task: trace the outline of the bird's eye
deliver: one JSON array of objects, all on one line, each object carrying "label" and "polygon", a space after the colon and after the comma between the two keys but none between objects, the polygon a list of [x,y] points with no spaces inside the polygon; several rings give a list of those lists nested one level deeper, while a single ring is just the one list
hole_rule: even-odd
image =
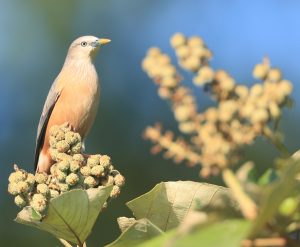
[{"label": "bird's eye", "polygon": [[87,42],[83,41],[82,43],[81,41],[81,46],[83,47],[87,46]]}]

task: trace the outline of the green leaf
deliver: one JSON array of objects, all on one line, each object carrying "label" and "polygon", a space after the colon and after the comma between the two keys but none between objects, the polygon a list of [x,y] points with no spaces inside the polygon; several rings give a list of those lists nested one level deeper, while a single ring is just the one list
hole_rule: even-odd
[{"label": "green leaf", "polygon": [[189,247],[200,246],[211,247],[220,246],[241,247],[241,241],[246,238],[249,232],[251,225],[251,223],[245,220],[236,219],[232,219],[212,224],[206,225],[189,234],[181,236],[177,234],[174,230],[168,232],[164,235],[157,237],[137,246],[140,247],[164,246],[173,247]]},{"label": "green leaf", "polygon": [[176,182],[163,182],[157,185],[149,192],[127,203],[127,205],[132,211],[137,219],[146,218],[158,227],[164,231],[171,229],[179,225],[179,224],[185,216],[199,201],[202,207],[220,208],[224,208],[228,206],[228,204],[235,205],[231,197],[231,193],[229,189],[223,187],[205,183],[200,183],[189,181],[178,181]]},{"label": "green leaf", "polygon": [[38,229],[46,231],[54,235],[55,237],[64,239],[78,245],[84,243],[90,233],[95,222],[101,210],[103,205],[109,196],[113,186],[108,186],[103,188],[92,188],[87,190],[75,189],[68,192],[64,193],[50,201],[48,211],[44,219],[40,220],[36,216],[36,212],[30,207],[25,207],[17,216],[16,221],[20,223],[38,228]]},{"label": "green leaf", "polygon": [[284,166],[286,167],[285,171],[284,171],[282,176],[274,182],[265,188],[262,194],[261,198],[262,198],[260,210],[259,214],[253,226],[252,234],[254,235],[259,232],[270,219],[275,216],[278,211],[279,207],[283,200],[290,196],[294,194],[296,188],[299,184],[294,176],[300,172],[300,160],[296,160],[291,158],[286,161]]},{"label": "green leaf", "polygon": [[266,170],[259,179],[258,182],[259,185],[267,185],[276,180],[278,177],[277,171],[274,169],[270,168]]},{"label": "green leaf", "polygon": [[156,236],[163,234],[163,231],[156,226],[148,220],[146,219],[140,219],[134,223],[129,227],[112,243],[106,246],[107,247],[131,247],[143,242]]}]

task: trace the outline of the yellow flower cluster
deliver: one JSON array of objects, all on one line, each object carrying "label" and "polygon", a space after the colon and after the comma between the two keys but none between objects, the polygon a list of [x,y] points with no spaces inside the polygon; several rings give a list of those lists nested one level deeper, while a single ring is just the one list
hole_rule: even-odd
[{"label": "yellow flower cluster", "polygon": [[[179,104],[174,98],[174,93],[168,98],[172,103],[172,109],[179,124],[179,130],[185,134],[189,134],[188,142],[181,142],[181,138],[177,139],[169,132],[162,134],[160,126],[148,127],[145,132],[145,138],[151,140],[155,145],[153,150],[158,151],[165,150],[167,158],[172,158],[178,161],[185,160],[192,164],[202,164],[201,175],[206,176],[213,174],[217,174],[219,170],[234,164],[239,160],[240,152],[244,145],[250,145],[258,135],[264,135],[269,137],[270,131],[268,124],[273,120],[277,121],[281,115],[281,109],[288,102],[292,89],[292,83],[282,78],[282,74],[279,69],[271,67],[268,59],[264,59],[262,63],[255,66],[253,76],[262,81],[250,87],[239,84],[224,70],[213,70],[210,66],[209,62],[212,53],[206,47],[202,39],[198,37],[187,38],[182,34],[177,33],[171,39],[171,45],[175,50],[180,66],[194,73],[194,84],[203,85],[205,90],[210,94],[211,98],[217,101],[217,107],[210,107],[202,113],[197,112],[195,98],[187,88],[181,85],[181,80],[176,81],[176,92],[181,90],[187,92]],[[160,75],[164,75],[163,68],[156,59],[163,54],[155,47],[155,51],[159,51],[155,56],[149,52],[143,62],[143,68],[152,79],[161,78],[153,76],[153,71],[160,69]],[[178,72],[173,70],[173,76],[177,79]],[[168,64],[172,63],[168,57]]]},{"label": "yellow flower cluster", "polygon": [[[207,64],[208,60],[212,59],[212,54],[210,50],[205,46],[204,41],[200,37],[196,36],[191,37],[187,39],[182,33],[176,33],[171,39],[170,43],[175,50],[180,65],[184,68],[188,70],[192,71],[196,73],[200,73],[200,69]],[[205,70],[201,73],[205,76],[209,76],[210,72]]]},{"label": "yellow flower cluster", "polygon": [[51,167],[50,174],[40,173],[32,174],[20,169],[15,165],[14,172],[10,174],[9,179],[8,192],[15,196],[15,204],[20,207],[30,206],[38,212],[44,214],[51,199],[56,197],[65,192],[75,188],[86,189],[103,186],[114,185],[110,197],[114,198],[120,194],[120,189],[125,183],[125,179],[118,171],[114,169],[109,156],[97,154],[86,157],[80,153],[82,144],[80,135],[74,132],[66,125],[60,126],[53,126],[50,131],[50,152],[54,163]]},{"label": "yellow flower cluster", "polygon": [[160,49],[153,47],[155,48],[150,48],[142,64],[143,69],[147,72],[148,76],[156,82],[159,86],[158,91],[159,96],[164,99],[169,100],[171,103],[175,118],[179,123],[179,127],[181,131],[187,133],[191,132],[195,130],[194,119],[196,118],[197,110],[195,99],[191,92],[188,88],[181,85],[180,83],[182,79],[175,67],[171,64],[171,60],[169,56],[161,52]]}]

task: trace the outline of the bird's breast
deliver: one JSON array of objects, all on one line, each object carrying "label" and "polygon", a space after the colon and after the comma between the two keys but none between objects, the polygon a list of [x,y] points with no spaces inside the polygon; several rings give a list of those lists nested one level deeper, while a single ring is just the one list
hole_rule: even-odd
[{"label": "bird's breast", "polygon": [[87,72],[85,76],[74,75],[70,78],[62,77],[61,80],[66,80],[65,84],[62,89],[61,94],[54,108],[49,121],[49,125],[62,124],[68,122],[76,131],[80,133],[83,138],[87,135],[94,121],[97,112],[99,101],[99,87],[97,74],[89,74]]}]

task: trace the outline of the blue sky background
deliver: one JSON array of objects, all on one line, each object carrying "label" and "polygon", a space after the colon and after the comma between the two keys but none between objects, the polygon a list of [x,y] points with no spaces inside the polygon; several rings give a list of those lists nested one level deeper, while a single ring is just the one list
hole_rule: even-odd
[{"label": "blue sky background", "polygon": [[[156,183],[163,180],[198,180],[198,168],[188,170],[184,165],[176,166],[171,162],[149,155],[150,145],[141,139],[142,130],[148,125],[161,120],[167,128],[176,129],[176,125],[168,106],[156,95],[156,88],[141,69],[140,65],[146,51],[152,45],[158,46],[174,57],[169,41],[170,36],[176,32],[182,32],[187,35],[200,35],[214,53],[212,64],[215,68],[223,68],[229,71],[238,82],[250,85],[255,81],[251,75],[253,66],[267,54],[273,65],[282,69],[284,77],[292,81],[294,85],[295,108],[284,113],[283,126],[286,136],[286,145],[294,152],[299,146],[299,102],[300,14],[300,2],[295,0],[260,1],[216,0],[167,0],[161,1],[133,0],[111,1],[97,0],[53,0],[49,1],[27,0],[0,1],[0,176],[0,246],[41,246],[41,240],[44,246],[58,246],[58,242],[48,234],[11,222],[18,210],[13,204],[13,199],[6,194],[7,178],[14,162],[27,170],[33,171],[33,157],[36,128],[44,101],[51,84],[62,66],[69,45],[76,37],[89,34],[112,39],[112,43],[101,50],[96,63],[100,75],[102,92],[99,113],[87,143],[89,153],[97,152],[110,154],[120,171],[127,176],[127,184],[121,197],[113,203],[105,216],[98,222],[90,240],[90,246],[102,245],[111,241],[119,234],[116,224],[116,217],[130,214],[123,203],[150,189]],[[246,155],[254,155],[254,160],[261,165],[260,172],[271,163],[276,154],[274,150],[263,142],[259,142],[257,147],[248,149]],[[199,102],[199,110],[212,103],[199,89],[195,89]],[[186,83],[192,87],[190,74],[185,73]]]}]

